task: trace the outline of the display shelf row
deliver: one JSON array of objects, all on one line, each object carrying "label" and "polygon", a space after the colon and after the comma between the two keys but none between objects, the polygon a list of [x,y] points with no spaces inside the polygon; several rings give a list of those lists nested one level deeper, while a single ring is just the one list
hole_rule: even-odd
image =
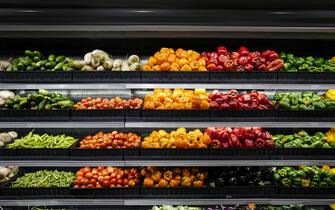
[{"label": "display shelf row", "polygon": [[0,199],[0,205],[5,206],[49,206],[72,205],[95,206],[104,206],[108,205],[119,206],[137,206],[158,205],[162,205],[166,204],[171,205],[212,205],[225,204],[229,205],[238,203],[239,204],[247,204],[251,202],[259,204],[284,205],[293,204],[316,205],[328,205],[335,201],[332,199],[273,199],[265,198],[243,199],[200,199],[166,199],[168,198],[160,199],[99,199],[95,198],[87,199],[71,199],[67,198],[57,199],[59,198],[49,199],[41,198],[39,199],[17,199],[13,200],[7,199]]},{"label": "display shelf row", "polygon": [[232,84],[237,83],[243,84],[254,83],[259,85],[264,84],[328,84],[334,84],[335,78],[335,73],[313,73],[309,72],[305,73],[300,72],[296,73],[292,72],[213,72],[147,72],[133,71],[111,72],[107,71],[99,72],[49,72],[29,71],[27,72],[0,72],[0,82],[9,84],[16,83],[43,83],[79,83],[83,82],[88,83],[145,83],[172,83],[173,85],[177,83],[205,83],[205,85],[212,85],[210,83],[214,83],[214,85],[218,83]]},{"label": "display shelf row", "polygon": [[199,159],[187,160],[129,160],[123,161],[113,160],[109,160],[105,157],[104,160],[50,160],[43,158],[43,160],[0,160],[0,165],[9,165],[33,167],[46,167],[50,166],[61,167],[78,167],[87,165],[96,166],[106,165],[109,166],[130,167],[153,166],[173,167],[174,166],[240,166],[260,166],[258,165],[267,166],[287,166],[310,165],[335,165],[335,160],[320,160],[316,159],[312,160],[263,160],[248,158],[244,160],[203,160]]},{"label": "display shelf row", "polygon": [[143,122],[139,121],[133,122],[117,122],[105,121],[103,122],[99,121],[81,122],[83,121],[76,122],[62,121],[52,122],[34,121],[20,122],[16,121],[8,122],[0,122],[0,127],[3,128],[90,128],[94,127],[99,128],[149,128],[147,127],[156,128],[175,128],[182,127],[189,128],[224,127],[254,127],[285,128],[329,128],[334,127],[335,122],[303,122],[291,121],[292,122],[283,121],[285,122],[273,121],[266,122],[262,121],[238,122],[230,122],[222,120],[217,122],[202,122],[198,121],[186,122],[178,122],[174,121],[168,122]]},{"label": "display shelf row", "polygon": [[25,90],[40,89],[67,90],[75,89],[78,90],[102,90],[111,89],[115,90],[134,89],[143,89],[166,88],[177,88],[194,89],[198,88],[213,89],[231,89],[244,90],[248,89],[257,90],[315,90],[313,91],[322,90],[326,90],[335,88],[333,84],[320,84],[316,83],[310,84],[289,84],[281,83],[283,84],[268,83],[270,84],[262,83],[249,83],[243,84],[237,83],[227,84],[229,83],[217,84],[200,84],[192,83],[190,84],[184,83],[144,83],[89,83],[85,84],[81,83],[73,83],[69,84],[65,83],[59,84],[42,83],[44,84],[31,83],[27,84],[17,83],[0,83],[0,90],[16,89]]},{"label": "display shelf row", "polygon": [[305,111],[301,110],[297,111],[267,110],[219,110],[215,109],[209,110],[152,110],[130,109],[115,109],[113,110],[0,110],[1,122],[8,122],[47,121],[97,121],[132,122],[152,122],[156,121],[161,122],[176,122],[181,121],[185,122],[190,121],[215,122],[225,121],[230,122],[283,122],[289,121],[290,122],[335,122],[335,113],[331,110],[309,110]]}]

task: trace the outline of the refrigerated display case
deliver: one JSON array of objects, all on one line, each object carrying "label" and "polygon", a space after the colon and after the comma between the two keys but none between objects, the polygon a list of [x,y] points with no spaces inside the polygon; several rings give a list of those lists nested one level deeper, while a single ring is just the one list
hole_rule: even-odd
[{"label": "refrigerated display case", "polygon": [[[9,100],[0,100],[0,166],[18,166],[20,168],[1,168],[0,208],[11,209],[159,209],[157,206],[165,205],[199,207],[200,209],[255,209],[269,210],[331,209],[335,206],[335,96],[326,90],[335,89],[335,61],[329,61],[335,54],[335,3],[332,1],[210,1],[172,0],[167,2],[125,0],[115,1],[48,1],[33,0],[33,2],[4,0],[0,2],[0,59],[11,63],[11,68],[0,71],[0,89],[12,91],[15,96],[8,96]],[[283,59],[281,70],[265,71],[253,70],[219,71],[218,65],[208,71],[95,71],[100,65],[95,66],[93,72],[74,69],[74,60],[83,60],[86,53],[99,48],[112,55],[109,59],[121,59],[121,64],[132,55],[139,55],[141,69],[163,47],[213,53],[219,46],[226,46],[230,53],[245,45],[251,51],[274,50]],[[131,107],[128,99],[143,98],[143,105]],[[201,54],[207,68],[218,60],[210,60],[206,53]],[[262,99],[253,98],[254,107],[251,108],[251,94],[263,94]],[[37,50],[47,56],[27,56]],[[108,178],[93,177],[99,170]],[[43,63],[56,61],[56,55],[65,55],[57,63]],[[56,175],[60,170],[68,172],[63,178]],[[124,99],[117,108],[115,96]],[[293,54],[297,60],[288,61],[287,54]],[[233,90],[238,96],[222,96]],[[173,96],[166,96],[174,89],[180,92]],[[287,96],[278,96],[276,93],[298,93]],[[17,57],[31,60],[27,65]],[[117,179],[113,179],[115,169],[120,173]],[[21,66],[13,69],[16,58]],[[41,170],[41,177],[31,174]],[[192,93],[179,89],[196,90]],[[56,64],[63,62],[59,70]],[[171,206],[165,206],[163,209],[173,209]],[[218,94],[217,101],[213,94]],[[318,166],[318,167],[303,167],[303,166]]]}]

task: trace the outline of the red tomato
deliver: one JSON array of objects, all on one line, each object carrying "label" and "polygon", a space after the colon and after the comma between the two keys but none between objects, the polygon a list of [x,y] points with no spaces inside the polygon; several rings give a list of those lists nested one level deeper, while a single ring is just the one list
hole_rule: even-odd
[{"label": "red tomato", "polygon": [[107,187],[111,186],[110,185],[110,181],[109,180],[105,180],[102,182],[102,186]]},{"label": "red tomato", "polygon": [[91,172],[87,172],[85,176],[85,177],[89,179],[93,177],[93,173]]},{"label": "red tomato", "polygon": [[83,168],[83,172],[86,173],[91,171],[91,168],[86,166],[86,167]]},{"label": "red tomato", "polygon": [[89,181],[87,178],[83,178],[82,180],[81,178],[81,182],[83,185],[87,185]]},{"label": "red tomato", "polygon": [[77,177],[80,176],[84,176],[84,173],[81,171],[79,171],[76,173]]},{"label": "red tomato", "polygon": [[128,185],[129,181],[128,183],[128,179],[123,179],[123,185]]},{"label": "red tomato", "polygon": [[110,183],[115,185],[117,182],[116,178],[111,178]]},{"label": "red tomato", "polygon": [[94,188],[96,187],[92,184],[88,184],[87,187],[88,188]]},{"label": "red tomato", "polygon": [[96,184],[96,180],[94,179],[90,179],[89,182],[89,184],[95,185]]}]

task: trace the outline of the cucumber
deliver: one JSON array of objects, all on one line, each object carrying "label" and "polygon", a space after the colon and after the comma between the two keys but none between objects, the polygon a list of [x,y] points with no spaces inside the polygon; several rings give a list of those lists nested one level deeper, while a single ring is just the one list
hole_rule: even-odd
[{"label": "cucumber", "polygon": [[62,68],[64,64],[64,62],[61,62],[57,64],[54,68],[55,70],[59,70],[62,69]]},{"label": "cucumber", "polygon": [[58,63],[64,61],[66,57],[63,55],[61,55],[57,57],[55,61]]},{"label": "cucumber", "polygon": [[34,53],[33,52],[29,50],[25,50],[24,54],[29,57],[32,58],[34,57]]},{"label": "cucumber", "polygon": [[50,61],[46,63],[45,66],[46,68],[51,69],[55,67],[56,66],[56,62],[54,61]]},{"label": "cucumber", "polygon": [[54,61],[56,58],[57,57],[53,54],[50,54],[48,57],[48,61]]}]

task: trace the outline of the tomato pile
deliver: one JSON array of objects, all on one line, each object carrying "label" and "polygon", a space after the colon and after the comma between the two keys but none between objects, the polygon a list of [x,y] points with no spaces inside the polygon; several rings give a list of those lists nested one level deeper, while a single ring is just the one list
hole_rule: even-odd
[{"label": "tomato pile", "polygon": [[113,132],[107,133],[100,132],[92,136],[87,136],[83,139],[80,142],[80,148],[89,149],[97,149],[104,148],[111,149],[118,148],[116,149],[125,148],[137,148],[140,146],[141,142],[141,137],[136,134],[132,133],[133,132],[124,133],[116,131],[111,131]]},{"label": "tomato pile", "polygon": [[95,168],[87,167],[81,168],[76,174],[76,179],[74,182],[74,188],[99,188],[106,187],[104,188],[125,187],[134,187],[138,185],[140,181],[140,175],[137,170],[138,169],[132,168],[126,168],[108,167],[104,167],[100,166]]},{"label": "tomato pile", "polygon": [[119,97],[111,98],[113,99],[103,98],[97,98],[87,97],[76,103],[73,107],[73,108],[77,110],[96,109],[130,109],[141,108],[143,103],[143,100],[139,98],[134,98],[126,100]]},{"label": "tomato pile", "polygon": [[219,92],[218,90],[214,90],[209,96],[211,109],[243,109],[241,110],[249,109],[253,109],[264,110],[273,109],[274,107],[273,103],[272,102],[268,97],[266,94],[255,91],[254,90],[248,93],[242,94],[240,92],[239,94],[237,90],[231,90],[227,92],[223,93]]},{"label": "tomato pile", "polygon": [[146,167],[141,170],[141,175],[144,179],[143,183],[144,187],[158,187],[162,188],[169,187],[201,187],[205,186],[205,181],[208,175],[208,171],[204,169],[199,169],[198,167],[184,168],[166,168],[150,167]]}]

